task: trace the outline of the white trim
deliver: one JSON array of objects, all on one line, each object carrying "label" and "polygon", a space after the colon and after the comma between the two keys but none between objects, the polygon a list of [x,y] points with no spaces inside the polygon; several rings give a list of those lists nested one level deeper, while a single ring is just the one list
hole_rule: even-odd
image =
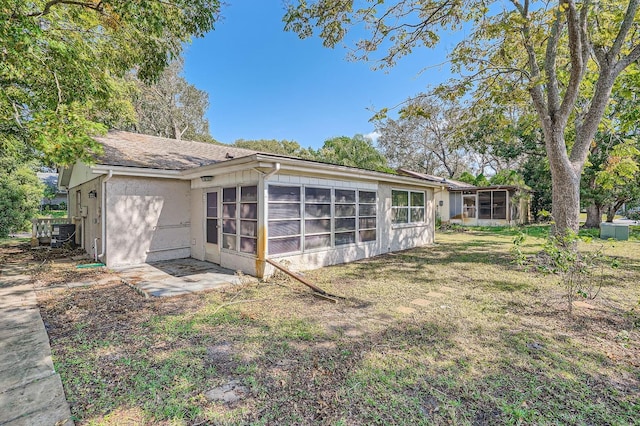
[{"label": "white trim", "polygon": [[91,166],[92,173],[97,174],[107,174],[111,171],[114,176],[129,176],[148,177],[181,179],[181,172],[173,170],[152,169],[117,166],[105,166],[99,165],[97,166]]},{"label": "white trim", "polygon": [[113,170],[114,175],[147,177],[168,178],[187,180],[196,179],[202,176],[224,174],[254,168],[266,168],[265,174],[275,170],[280,173],[285,171],[292,174],[305,175],[343,179],[347,178],[351,180],[382,182],[411,185],[417,188],[439,188],[443,185],[414,177],[398,175],[355,168],[344,166],[299,159],[258,154],[224,161],[186,170],[170,170],[122,166],[96,165],[90,167],[94,174],[107,174],[109,170]]}]

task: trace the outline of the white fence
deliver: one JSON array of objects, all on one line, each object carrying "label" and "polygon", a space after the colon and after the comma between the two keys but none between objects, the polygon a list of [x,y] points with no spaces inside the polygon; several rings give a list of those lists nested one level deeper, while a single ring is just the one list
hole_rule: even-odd
[{"label": "white fence", "polygon": [[68,218],[39,218],[35,219],[32,219],[32,238],[45,239],[51,239],[52,225],[55,224],[67,224],[72,223],[72,219]]}]

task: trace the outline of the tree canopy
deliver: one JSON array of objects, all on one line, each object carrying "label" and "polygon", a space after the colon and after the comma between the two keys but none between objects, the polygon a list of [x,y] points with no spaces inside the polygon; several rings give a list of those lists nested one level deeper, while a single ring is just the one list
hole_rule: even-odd
[{"label": "tree canopy", "polygon": [[385,118],[376,122],[376,130],[380,133],[377,143],[383,153],[394,167],[400,167],[435,175],[441,175],[450,178],[454,178],[470,168],[468,161],[470,153],[462,144],[458,137],[462,116],[462,106],[449,102],[443,101],[434,97],[418,96],[414,99],[409,100],[402,110],[398,119]]},{"label": "tree canopy", "polygon": [[319,161],[376,171],[387,172],[394,172],[388,166],[385,157],[376,149],[371,140],[357,133],[354,137],[341,136],[332,138],[325,141],[322,148],[315,152],[313,159]]},{"label": "tree canopy", "polygon": [[256,140],[248,140],[240,139],[235,141],[232,145],[236,147],[263,152],[309,159],[313,158],[314,154],[313,150],[301,147],[298,142],[287,140],[264,139]]},{"label": "tree canopy", "polygon": [[30,146],[48,162],[62,164],[72,163],[78,159],[88,160],[99,147],[90,137],[106,130],[106,126],[133,117],[129,85],[123,78],[128,71],[135,70],[140,79],[147,82],[155,81],[171,59],[177,57],[192,36],[200,36],[212,29],[219,9],[219,0],[177,0],[170,2],[113,0],[83,2],[67,0],[28,1],[8,0],[0,5],[0,132],[2,138],[11,138]]},{"label": "tree canopy", "polygon": [[178,58],[169,64],[154,84],[147,84],[132,75],[132,79],[138,89],[132,98],[136,116],[134,125],[126,122],[124,126],[135,132],[180,140],[184,139],[210,142],[214,141],[210,134],[208,121],[205,116],[209,105],[209,97],[207,92],[198,89],[181,76],[183,68],[183,58]]},{"label": "tree canopy", "polygon": [[440,90],[456,97],[468,92],[477,104],[491,98],[493,103],[512,104],[528,99],[533,106],[543,135],[552,178],[553,196],[553,214],[557,232],[577,231],[580,200],[580,176],[617,78],[640,58],[640,38],[638,8],[639,0],[599,2],[566,0],[548,2],[529,0],[511,0],[507,2],[471,0],[462,3],[445,0],[412,0],[368,2],[358,9],[352,0],[318,0],[290,5],[284,18],[287,29],[295,31],[302,37],[312,36],[316,27],[326,46],[334,46],[344,39],[349,29],[361,23],[369,33],[355,44],[353,59],[377,59],[380,66],[393,66],[399,58],[421,47],[431,48],[438,43],[442,34],[464,28],[468,36],[457,45],[450,55],[452,71],[460,76]]}]

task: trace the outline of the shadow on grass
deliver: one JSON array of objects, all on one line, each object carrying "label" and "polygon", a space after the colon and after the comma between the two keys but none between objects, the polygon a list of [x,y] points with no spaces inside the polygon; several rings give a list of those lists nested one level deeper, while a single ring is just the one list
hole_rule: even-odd
[{"label": "shadow on grass", "polygon": [[[275,320],[265,315],[252,315],[236,305],[220,310],[205,303],[198,305],[196,311],[184,310],[165,314],[157,307],[148,312],[118,312],[115,317],[118,322],[142,316],[136,327],[109,327],[113,317],[103,316],[84,321],[82,328],[65,326],[51,318],[56,361],[76,418],[83,423],[124,407],[140,407],[150,421],[227,424],[440,424],[451,423],[484,424],[548,423],[565,424],[631,424],[637,417],[637,381],[622,383],[604,375],[595,366],[606,366],[607,360],[601,353],[567,339],[559,340],[534,330],[492,329],[475,336],[449,319],[430,320],[381,318],[386,326],[371,332],[347,321],[327,327],[326,320],[304,315]],[[244,399],[233,403],[209,402],[202,396],[209,389],[237,380],[248,389]],[[352,313],[352,308],[330,305],[324,309]],[[75,290],[89,298],[101,290]],[[79,300],[67,300],[66,308],[79,305]],[[118,300],[121,289],[113,288],[113,298]],[[305,299],[296,299],[296,303],[313,305]]]}]

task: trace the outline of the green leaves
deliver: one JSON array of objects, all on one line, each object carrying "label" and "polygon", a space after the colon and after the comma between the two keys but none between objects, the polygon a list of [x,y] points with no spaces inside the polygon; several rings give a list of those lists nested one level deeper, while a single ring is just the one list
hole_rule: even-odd
[{"label": "green leaves", "polygon": [[91,158],[97,148],[89,137],[105,130],[104,125],[132,122],[131,89],[123,76],[135,69],[139,77],[146,81],[154,81],[173,57],[179,56],[185,44],[194,36],[200,36],[212,29],[220,7],[219,0],[176,0],[171,2],[112,0],[97,2],[37,1],[27,2],[9,0],[0,6],[0,109],[0,128],[12,127],[24,144],[38,149],[46,162],[63,164]]},{"label": "green leaves", "polygon": [[91,137],[106,133],[107,127],[99,123],[94,122],[85,118],[85,111],[89,108],[79,103],[75,102],[68,105],[62,104],[56,111],[46,110],[36,113],[33,120],[29,122],[29,128],[36,137],[34,147],[43,154],[45,159],[54,160],[57,165],[70,165],[79,160],[90,163],[94,160],[94,155],[102,152],[102,146]]}]

